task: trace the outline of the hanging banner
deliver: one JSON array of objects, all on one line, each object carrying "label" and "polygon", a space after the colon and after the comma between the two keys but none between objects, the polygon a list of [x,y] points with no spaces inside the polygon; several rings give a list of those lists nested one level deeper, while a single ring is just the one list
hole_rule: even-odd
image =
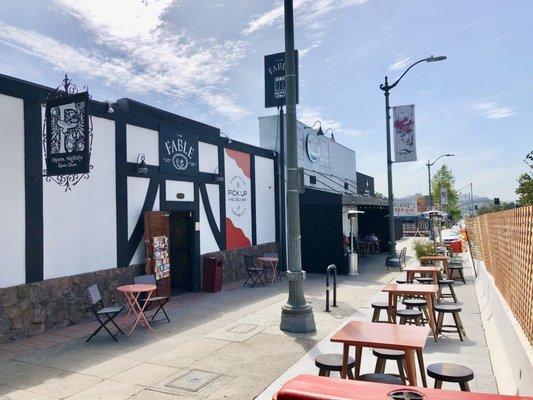
[{"label": "hanging banner", "polygon": [[161,126],[159,134],[159,159],[160,171],[163,173],[193,176],[198,174],[198,139],[195,135],[179,131],[173,127],[169,126]]},{"label": "hanging banner", "polygon": [[414,105],[405,105],[401,106],[393,107],[394,134],[395,154],[395,162],[409,162],[417,160],[416,148],[415,125],[415,114]]},{"label": "hanging banner", "polygon": [[46,176],[83,174],[88,173],[90,169],[89,115],[88,111],[89,99],[88,91],[49,100],[45,106],[46,129],[45,143],[46,147]]},{"label": "hanging banner", "polygon": [[[285,53],[284,52],[264,56],[264,69],[265,91],[265,108],[284,106],[286,104],[285,71]],[[298,52],[296,49],[295,52],[296,82],[296,103],[298,104],[299,100],[298,65]]]},{"label": "hanging banner", "polygon": [[251,177],[250,173],[251,167],[250,155],[245,153],[229,149],[225,149],[225,179],[226,229],[226,249],[232,249],[251,246],[252,242],[251,194]]},{"label": "hanging banner", "polygon": [[400,217],[418,216],[420,213],[417,209],[417,203],[413,202],[394,202],[394,215]]},{"label": "hanging banner", "polygon": [[448,204],[448,193],[447,188],[443,187],[441,187],[440,190],[440,203],[442,207],[447,206]]}]

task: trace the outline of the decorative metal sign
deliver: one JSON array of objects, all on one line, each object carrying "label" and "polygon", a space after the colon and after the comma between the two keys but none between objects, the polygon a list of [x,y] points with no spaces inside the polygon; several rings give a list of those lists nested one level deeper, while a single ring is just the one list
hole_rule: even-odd
[{"label": "decorative metal sign", "polygon": [[313,163],[314,163],[318,162],[321,156],[321,152],[320,145],[318,137],[315,132],[312,132],[307,135],[306,140],[306,150],[309,160]]},{"label": "decorative metal sign", "polygon": [[448,191],[446,187],[441,187],[440,190],[440,202],[442,207],[444,207],[448,205]]},{"label": "decorative metal sign", "polygon": [[408,162],[417,160],[416,148],[415,125],[415,114],[414,105],[401,106],[393,107],[394,121],[395,162]]},{"label": "decorative metal sign", "polygon": [[163,173],[185,175],[194,175],[198,174],[198,140],[197,136],[191,134],[180,132],[176,132],[176,130],[169,127],[162,127],[159,133],[159,139],[160,147],[159,151],[160,157],[160,171]]},{"label": "decorative metal sign", "polygon": [[43,147],[45,155],[46,165],[43,175],[48,182],[53,181],[59,185],[65,187],[65,191],[69,190],[81,180],[89,178],[89,173],[92,168],[90,161],[92,142],[92,125],[89,113],[89,94],[86,86],[84,92],[78,93],[78,89],[70,80],[66,74],[62,86],[58,87],[45,103],[45,128],[43,132]]},{"label": "decorative metal sign", "polygon": [[[286,104],[285,71],[285,52],[265,56],[264,60],[265,98],[265,108],[276,107],[280,107]],[[296,81],[296,103],[299,102],[298,64],[298,51],[295,49]]]}]

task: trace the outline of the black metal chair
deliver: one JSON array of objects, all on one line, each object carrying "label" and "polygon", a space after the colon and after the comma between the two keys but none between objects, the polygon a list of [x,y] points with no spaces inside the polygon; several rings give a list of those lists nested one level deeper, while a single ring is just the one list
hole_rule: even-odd
[{"label": "black metal chair", "polygon": [[[246,270],[248,275],[246,280],[243,285],[244,286],[249,285],[253,287],[257,284],[262,284],[260,285],[265,286],[264,280],[263,280],[266,270],[256,265],[255,257],[251,255],[243,255],[245,263]],[[251,284],[247,284],[249,280],[253,281]]]},{"label": "black metal chair", "polygon": [[405,247],[401,249],[401,250],[397,257],[389,258],[387,258],[386,263],[387,270],[389,270],[389,268],[397,268],[401,270],[406,267],[406,256],[407,248]]},{"label": "black metal chair", "polygon": [[155,322],[154,320],[159,311],[162,311],[165,317],[158,320],[159,321],[166,319],[169,323],[171,322],[164,308],[170,299],[169,297],[160,296],[158,295],[156,277],[153,274],[145,275],[138,276],[134,278],[134,284],[147,284],[156,286],[155,295],[147,300],[146,294],[138,300],[142,308],[147,301],[150,304],[156,304],[158,308],[156,309],[155,313],[151,316],[151,320]]},{"label": "black metal chair", "polygon": [[[96,283],[86,288],[85,292],[85,296],[90,305],[89,307],[92,311],[100,325],[85,342],[89,342],[93,337],[97,335],[103,327],[113,339],[114,341],[118,341],[116,336],[119,332],[125,334],[114,321],[114,318],[123,310],[124,306],[111,306],[105,307],[102,300],[102,296]],[[117,329],[118,331],[114,336],[107,326],[111,322]]]}]

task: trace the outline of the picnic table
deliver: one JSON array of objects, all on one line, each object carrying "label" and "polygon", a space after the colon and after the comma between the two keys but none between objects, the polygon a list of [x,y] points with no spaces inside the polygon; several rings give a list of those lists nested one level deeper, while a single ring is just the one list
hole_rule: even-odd
[{"label": "picnic table", "polygon": [[347,375],[349,350],[350,346],[355,346],[355,370],[354,375],[355,379],[359,378],[361,363],[362,351],[363,347],[400,350],[405,352],[406,373],[410,386],[417,386],[415,359],[415,353],[417,354],[418,362],[423,384],[427,386],[422,351],[425,345],[429,330],[427,327],[421,327],[406,325],[387,324],[355,320],[349,322],[331,337],[331,342],[343,343],[343,364],[341,374],[341,378],[345,379]]},{"label": "picnic table", "polygon": [[277,280],[277,266],[279,259],[278,257],[268,256],[265,256],[257,258],[259,265],[263,268],[271,269],[272,274],[271,283],[272,284],[274,284]]},{"label": "picnic table", "polygon": [[449,279],[449,274],[448,265],[449,257],[443,255],[441,256],[421,256],[419,260],[421,264],[423,264],[429,262],[433,262],[438,261],[442,262],[443,266],[443,270],[447,278]]},{"label": "picnic table", "polygon": [[427,274],[432,274],[434,284],[438,284],[439,277],[440,275],[441,269],[440,267],[426,266],[410,266],[403,269],[404,272],[406,272],[406,277],[408,282],[411,283],[414,281],[414,273]]},{"label": "picnic table", "polygon": [[415,284],[387,284],[381,291],[388,293],[388,310],[389,322],[395,322],[398,296],[403,296],[424,297],[427,303],[428,319],[428,323],[431,329],[435,341],[437,341],[436,316],[434,305],[434,301],[439,292],[439,285]]},{"label": "picnic table", "polygon": [[[139,322],[152,331],[153,331],[144,313],[145,308],[148,303],[151,296],[156,290],[156,285],[146,284],[132,284],[128,285],[124,285],[117,288],[118,291],[124,294],[129,306],[128,312],[125,318],[125,324],[129,320],[131,315],[133,317],[134,321],[128,335],[131,335],[136,328]],[[142,293],[147,293],[147,295],[143,302],[142,307],[139,301],[139,298]]]}]

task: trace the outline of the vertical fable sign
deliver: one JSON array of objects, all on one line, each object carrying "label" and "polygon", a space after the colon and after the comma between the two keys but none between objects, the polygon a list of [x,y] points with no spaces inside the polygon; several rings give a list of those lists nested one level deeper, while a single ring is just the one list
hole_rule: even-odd
[{"label": "vertical fable sign", "polygon": [[[264,60],[265,98],[265,108],[276,107],[280,107],[286,105],[285,69],[285,52],[265,56]],[[298,51],[295,49],[296,81],[296,103],[298,104],[299,100],[298,67]]]},{"label": "vertical fable sign", "polygon": [[415,124],[415,105],[405,105],[401,106],[393,107],[394,134],[395,154],[395,162],[409,162],[417,160],[416,147]]}]

